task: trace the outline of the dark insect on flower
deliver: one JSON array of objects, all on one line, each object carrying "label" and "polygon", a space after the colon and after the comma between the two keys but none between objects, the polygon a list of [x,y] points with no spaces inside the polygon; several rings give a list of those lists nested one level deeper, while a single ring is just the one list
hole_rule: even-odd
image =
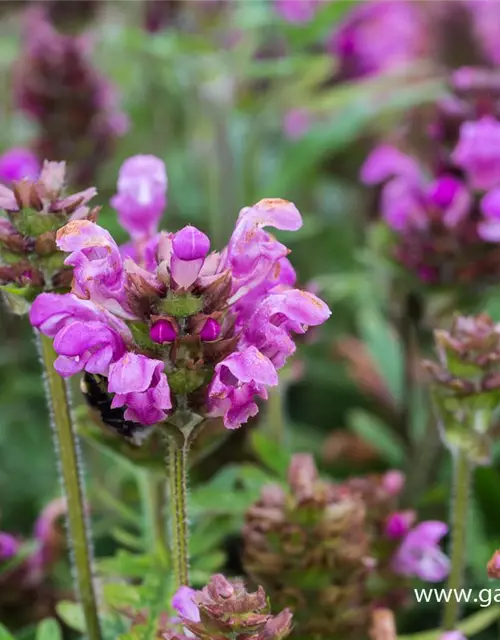
[{"label": "dark insect on flower", "polygon": [[98,413],[102,423],[133,444],[136,445],[141,441],[140,434],[145,429],[140,424],[124,418],[125,409],[122,407],[112,408],[113,394],[107,393],[107,379],[101,375],[92,374],[85,372],[80,384],[81,391],[88,405]]}]

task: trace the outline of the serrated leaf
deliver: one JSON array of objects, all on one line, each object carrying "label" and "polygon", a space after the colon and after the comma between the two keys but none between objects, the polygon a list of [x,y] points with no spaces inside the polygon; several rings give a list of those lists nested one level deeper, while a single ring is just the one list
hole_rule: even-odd
[{"label": "serrated leaf", "polygon": [[62,636],[61,628],[56,620],[52,618],[49,618],[39,623],[36,632],[36,640],[61,640]]},{"label": "serrated leaf", "polygon": [[83,610],[80,604],[69,601],[60,601],[56,606],[56,612],[66,625],[75,630],[84,633],[85,629],[85,620]]},{"label": "serrated leaf", "polygon": [[347,422],[350,429],[375,448],[389,464],[397,467],[404,465],[405,459],[405,452],[404,445],[400,439],[377,417],[362,410],[349,411]]}]

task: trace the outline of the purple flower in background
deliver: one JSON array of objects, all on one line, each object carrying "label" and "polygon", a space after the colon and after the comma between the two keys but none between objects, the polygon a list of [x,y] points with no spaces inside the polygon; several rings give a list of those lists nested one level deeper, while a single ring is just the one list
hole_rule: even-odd
[{"label": "purple flower in background", "polygon": [[20,546],[19,541],[13,536],[9,534],[4,532],[0,532],[0,564],[10,559],[15,556]]},{"label": "purple flower in background", "polygon": [[466,636],[461,632],[459,631],[450,631],[443,633],[439,636],[439,640],[467,640]]},{"label": "purple flower in background", "polygon": [[186,586],[181,586],[172,599],[172,606],[183,619],[193,622],[200,622],[200,616],[199,609],[195,602],[194,598],[196,594],[195,590]]},{"label": "purple flower in background", "polygon": [[282,18],[288,22],[297,24],[304,23],[311,21],[314,17],[321,4],[324,0],[274,0],[274,6],[276,11]]},{"label": "purple flower in background", "polygon": [[500,121],[490,116],[484,116],[480,120],[465,122],[460,129],[460,137],[457,145],[451,156],[454,163],[464,170],[466,176],[472,188],[480,190],[488,190],[500,185]]},{"label": "purple flower in background", "polygon": [[427,521],[419,524],[408,532],[396,553],[393,559],[393,568],[396,573],[410,577],[416,577],[429,582],[438,582],[444,579],[448,575],[450,564],[448,557],[439,548],[440,539],[449,531],[447,525],[438,521]]},{"label": "purple flower in background", "polygon": [[287,111],[285,114],[283,121],[283,129],[287,137],[291,140],[296,140],[302,138],[310,130],[312,121],[311,115],[309,110],[304,108],[295,108]]},{"label": "purple flower in background", "polygon": [[27,178],[31,180],[36,180],[40,174],[41,168],[40,162],[34,153],[28,149],[22,148],[12,148],[0,156],[0,181],[7,184]]},{"label": "purple flower in background", "polygon": [[374,0],[356,4],[342,24],[330,36],[327,47],[331,54],[338,57],[340,61],[342,75],[349,77],[358,77],[371,74],[387,72],[410,63],[426,53],[429,45],[426,27],[421,9],[418,3],[395,0]]},{"label": "purple flower in background", "polygon": [[[313,294],[292,288],[296,276],[286,257],[290,250],[263,229],[268,226],[286,230],[297,230],[302,223],[300,214],[292,203],[279,199],[266,199],[242,210],[228,244],[221,252],[210,251],[210,240],[201,230],[189,225],[175,233],[154,233],[159,207],[155,210],[152,223],[147,209],[144,231],[121,251],[107,231],[87,220],[73,221],[57,233],[57,246],[68,253],[65,263],[73,267],[72,294],[42,294],[32,305],[30,316],[32,325],[53,338],[58,357],[56,366],[61,375],[68,376],[82,370],[105,376],[113,408],[123,408],[124,419],[137,424],[138,437],[145,433],[141,426],[153,425],[164,420],[181,406],[201,415],[222,416],[227,428],[236,428],[258,412],[256,398],[267,399],[267,388],[278,383],[277,371],[295,350],[292,334],[304,334],[308,326],[320,325],[331,315],[328,307]],[[119,184],[119,194],[132,203],[141,189],[164,197],[157,188],[163,181],[152,181],[135,157],[127,170],[125,183]],[[128,229],[135,203],[121,219]],[[138,231],[139,216],[134,219],[133,234]],[[138,171],[138,181],[133,180],[133,166]]]},{"label": "purple flower in background", "polygon": [[487,242],[500,242],[500,186],[487,193],[483,198],[480,205],[483,216],[483,220],[478,224],[478,232],[480,237]]},{"label": "purple flower in background", "polygon": [[157,231],[158,225],[167,203],[166,195],[168,184],[166,170],[163,161],[153,155],[137,155],[126,160],[120,169],[117,187],[119,192],[111,199],[112,206],[117,210],[120,223],[130,234],[133,238],[137,237],[150,236]]},{"label": "purple flower in background", "polygon": [[362,182],[367,185],[376,185],[396,176],[401,176],[411,179],[420,179],[421,169],[416,159],[404,153],[392,145],[385,144],[381,144],[373,150],[363,164],[360,173],[360,177]]},{"label": "purple flower in background", "polygon": [[38,157],[61,161],[66,160],[71,168],[71,184],[87,184],[92,182],[98,168],[114,149],[116,138],[124,133],[127,127],[127,118],[117,107],[116,91],[90,60],[91,40],[85,35],[63,34],[57,31],[50,20],[47,7],[40,4],[25,11],[21,52],[16,64],[14,76],[14,96],[16,105],[38,124],[39,133],[35,148]]}]

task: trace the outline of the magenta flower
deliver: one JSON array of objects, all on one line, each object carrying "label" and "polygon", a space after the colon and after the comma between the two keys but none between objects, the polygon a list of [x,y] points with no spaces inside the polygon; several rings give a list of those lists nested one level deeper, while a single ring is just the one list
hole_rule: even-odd
[{"label": "magenta flower", "polygon": [[459,631],[450,631],[443,633],[439,636],[439,640],[467,640],[466,636],[461,632]]},{"label": "magenta flower", "polygon": [[89,221],[76,221],[65,226],[58,234],[57,246],[63,251],[71,253],[64,263],[73,267],[74,275],[74,292],[83,299],[90,299],[102,306],[117,314],[125,317],[129,315],[123,295],[125,274],[123,268],[123,261],[118,247],[108,231]]},{"label": "magenta flower", "polygon": [[54,341],[54,348],[59,355],[54,364],[55,369],[62,377],[69,377],[83,370],[92,373],[107,376],[111,364],[119,360],[125,351],[125,344],[121,336],[113,329],[100,322],[86,322],[76,321],[65,326],[57,335]]},{"label": "magenta flower", "polygon": [[128,353],[110,366],[108,391],[115,394],[112,404],[112,408],[120,407],[126,404],[125,419],[145,425],[150,425],[164,420],[167,415],[166,411],[172,408],[170,392],[166,376],[163,372],[165,366],[163,362],[132,353]]},{"label": "magenta flower", "polygon": [[0,532],[0,563],[8,560],[15,556],[20,546],[19,541],[13,536],[9,534],[4,532]]},{"label": "magenta flower", "polygon": [[481,238],[488,242],[500,242],[500,187],[499,187],[487,193],[483,198],[481,202],[481,211],[484,216],[478,227],[478,233]]},{"label": "magenta flower", "polygon": [[411,511],[407,511],[403,512],[396,512],[390,515],[385,524],[385,535],[391,539],[399,539],[404,537],[409,531],[415,519],[415,513]]},{"label": "magenta flower", "polygon": [[485,116],[479,120],[466,122],[461,126],[459,141],[451,157],[454,163],[463,169],[472,188],[480,190],[488,190],[500,185],[500,121],[490,116]]},{"label": "magenta flower", "polygon": [[200,614],[199,609],[195,602],[196,590],[186,586],[181,586],[172,598],[172,606],[183,619],[193,622],[200,622]]},{"label": "magenta flower", "polygon": [[309,22],[313,19],[320,5],[325,0],[274,0],[274,7],[276,11],[282,18],[288,22],[297,24]]},{"label": "magenta flower", "polygon": [[12,148],[0,156],[0,181],[7,184],[27,178],[31,180],[36,180],[40,174],[41,168],[40,162],[34,153],[28,149],[22,148]]},{"label": "magenta flower", "polygon": [[393,559],[393,568],[396,573],[410,577],[416,577],[429,582],[438,582],[442,580],[448,575],[450,564],[448,557],[442,552],[438,545],[440,540],[448,531],[447,525],[438,521],[427,521],[419,524],[408,532],[396,553]]},{"label": "magenta flower", "polygon": [[210,239],[194,226],[187,226],[176,233],[163,232],[149,238],[135,238],[122,253],[107,230],[85,220],[71,222],[57,234],[58,248],[70,253],[65,263],[73,266],[73,293],[62,296],[44,294],[35,301],[31,310],[31,321],[40,331],[55,338],[54,347],[59,356],[56,366],[62,375],[71,375],[81,370],[103,376],[114,408],[123,407],[124,419],[137,424],[138,436],[146,433],[141,427],[164,421],[180,406],[200,415],[221,416],[227,428],[236,428],[258,412],[256,398],[267,399],[267,388],[278,383],[277,371],[295,350],[292,334],[303,334],[309,326],[320,325],[331,315],[328,307],[313,294],[291,288],[296,276],[287,258],[288,249],[264,230],[265,225],[290,230],[300,228],[302,218],[294,205],[283,200],[269,198],[241,211],[228,246],[221,253],[210,251]]},{"label": "magenta flower", "polygon": [[166,171],[163,161],[152,155],[137,155],[126,160],[120,169],[117,187],[119,192],[111,199],[111,204],[117,211],[121,225],[128,231],[133,238],[148,237],[157,231],[158,225],[167,203],[166,195],[168,183]]},{"label": "magenta flower", "polygon": [[224,423],[226,427],[231,429],[236,428],[258,413],[258,408],[254,400],[255,395],[267,399],[266,386],[276,386],[278,382],[278,376],[272,362],[254,346],[250,346],[243,351],[230,355],[215,367],[215,374],[208,391],[210,416],[224,416]]},{"label": "magenta flower", "polygon": [[367,185],[375,185],[380,184],[396,176],[401,176],[411,179],[420,179],[421,169],[417,160],[402,152],[394,146],[386,144],[382,144],[375,148],[370,154],[363,164],[360,173],[360,177],[362,182]]},{"label": "magenta flower", "polygon": [[341,74],[348,77],[358,77],[370,74],[381,73],[393,70],[417,59],[428,51],[429,45],[426,27],[421,10],[417,3],[403,2],[396,0],[375,0],[357,4],[339,28],[331,34],[327,46],[330,53],[340,58]]}]

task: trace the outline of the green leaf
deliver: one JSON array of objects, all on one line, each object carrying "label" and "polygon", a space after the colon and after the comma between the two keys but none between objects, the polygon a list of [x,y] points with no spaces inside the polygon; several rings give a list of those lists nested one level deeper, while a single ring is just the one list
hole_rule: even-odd
[{"label": "green leaf", "polygon": [[69,601],[60,601],[56,606],[56,612],[66,625],[75,630],[84,633],[85,629],[85,622],[83,610],[80,604]]},{"label": "green leaf", "polygon": [[361,337],[367,348],[369,353],[396,401],[400,404],[402,397],[403,359],[399,339],[391,326],[385,319],[380,311],[373,305],[368,304],[363,306],[358,315],[358,324]]},{"label": "green leaf", "polygon": [[105,599],[108,605],[117,609],[129,606],[136,607],[138,608],[141,598],[137,587],[124,583],[110,583],[104,585],[103,590]]},{"label": "green leaf", "polygon": [[267,467],[274,472],[281,478],[285,478],[290,459],[289,455],[283,447],[278,442],[271,439],[258,430],[254,430],[251,435],[252,446],[260,461]]},{"label": "green leaf", "polygon": [[0,624],[0,640],[16,640],[14,636],[10,634],[10,633],[4,626]]},{"label": "green leaf", "polygon": [[405,457],[405,452],[403,443],[379,418],[362,410],[355,410],[348,413],[348,426],[358,435],[377,450],[389,464],[397,467],[404,465]]},{"label": "green leaf", "polygon": [[49,618],[40,622],[37,628],[36,635],[36,640],[62,640],[62,635],[60,627],[57,621],[53,618]]}]

